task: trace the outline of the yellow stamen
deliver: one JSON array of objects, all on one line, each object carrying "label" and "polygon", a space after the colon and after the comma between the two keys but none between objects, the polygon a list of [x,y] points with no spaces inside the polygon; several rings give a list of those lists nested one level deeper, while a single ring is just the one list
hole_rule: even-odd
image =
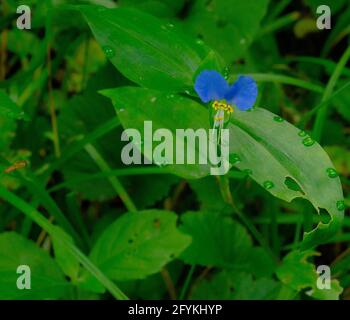
[{"label": "yellow stamen", "polygon": [[213,108],[217,111],[217,110],[221,110],[225,111],[229,113],[233,113],[233,107],[230,105],[224,102],[214,101],[212,105]]}]

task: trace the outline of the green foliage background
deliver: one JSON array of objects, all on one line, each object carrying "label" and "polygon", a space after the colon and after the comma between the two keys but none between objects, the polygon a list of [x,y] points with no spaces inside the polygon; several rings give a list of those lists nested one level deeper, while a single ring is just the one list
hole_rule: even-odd
[{"label": "green foliage background", "polygon": [[[16,9],[21,1],[3,0],[0,6],[0,265],[0,299],[350,299],[350,220],[346,215],[349,204],[350,170],[349,135],[350,105],[349,32],[350,6],[347,0],[320,1],[316,0],[179,0],[105,0],[71,1],[67,0],[27,1],[32,11],[32,30],[16,29]],[[178,128],[210,128],[210,109],[199,100],[192,87],[198,72],[215,68],[231,83],[241,74],[249,74],[257,81],[259,88],[258,102],[252,112],[235,111],[227,126],[230,133],[230,170],[226,176],[210,176],[208,165],[172,165],[156,159],[152,165],[124,166],[119,155],[126,143],[120,140],[123,129],[136,128],[142,131],[144,121],[153,120],[153,128],[167,128],[175,134]],[[332,11],[332,30],[318,30],[316,8],[327,1]],[[31,269],[31,290],[18,290],[16,286],[18,265],[28,265]],[[330,290],[322,290],[317,287],[319,265],[330,265],[332,278]],[[199,152],[188,140],[188,146]]]}]

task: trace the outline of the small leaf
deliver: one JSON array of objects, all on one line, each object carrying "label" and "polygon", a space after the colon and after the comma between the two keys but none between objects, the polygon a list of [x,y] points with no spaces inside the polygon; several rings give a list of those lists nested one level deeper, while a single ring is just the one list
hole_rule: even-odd
[{"label": "small leaf", "polygon": [[179,232],[176,227],[176,215],[170,212],[161,210],[147,210],[136,213],[126,213],[106,229],[97,241],[90,255],[91,260],[108,276],[115,280],[123,280],[142,279],[161,270],[161,268],[180,254],[190,244],[190,237]]},{"label": "small leaf", "polygon": [[324,288],[326,289],[321,289],[315,288],[306,293],[314,299],[323,300],[339,300],[339,297],[343,290],[338,281],[339,280],[333,279],[335,280],[331,280],[331,287],[330,289]]},{"label": "small leaf", "polygon": [[[13,232],[0,233],[0,299],[57,299],[65,296],[70,288],[70,284],[65,279],[63,274],[54,260],[43,250],[39,248],[31,241]],[[31,271],[31,290],[27,289],[19,290],[16,285],[17,279],[21,275],[16,272],[19,265],[27,265]]]},{"label": "small leaf", "polygon": [[285,284],[297,291],[307,288],[312,288],[316,285],[317,279],[317,275],[315,267],[313,264],[307,261],[309,257],[317,255],[317,253],[312,251],[291,251],[288,255],[284,257],[282,265],[277,269],[276,274],[279,279]]},{"label": "small leaf", "polygon": [[343,290],[336,279],[331,280],[331,288],[318,289],[317,282],[319,276],[317,272],[314,264],[308,261],[308,258],[319,254],[313,251],[292,251],[284,257],[282,264],[276,271],[277,277],[286,285],[290,288],[298,292],[304,289],[311,288],[304,293],[316,299],[327,300],[338,300]]}]

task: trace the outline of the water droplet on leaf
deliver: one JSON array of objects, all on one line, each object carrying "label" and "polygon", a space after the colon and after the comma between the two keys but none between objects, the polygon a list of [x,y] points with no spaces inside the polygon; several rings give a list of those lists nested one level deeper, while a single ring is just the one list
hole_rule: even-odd
[{"label": "water droplet on leaf", "polygon": [[345,208],[345,202],[343,200],[339,200],[338,202],[337,200],[336,206],[339,211],[343,211]]},{"label": "water droplet on leaf", "polygon": [[326,171],[328,175],[328,177],[333,178],[339,177],[338,176],[338,174],[336,170],[332,168],[328,168]]},{"label": "water droplet on leaf", "polygon": [[273,120],[274,118],[274,121],[279,122],[283,122],[284,120],[282,117],[278,116],[274,116]]},{"label": "water droplet on leaf", "polygon": [[239,155],[234,153],[235,154],[230,154],[229,158],[229,162],[232,164],[236,164],[242,161],[241,160],[241,159]]},{"label": "water droplet on leaf", "polygon": [[311,137],[306,137],[302,142],[304,146],[308,147],[312,146],[315,142]]},{"label": "water droplet on leaf", "polygon": [[111,59],[112,58],[115,56],[115,52],[113,48],[109,46],[105,46],[104,45],[103,50],[107,58]]},{"label": "water droplet on leaf", "polygon": [[308,134],[303,130],[301,130],[300,132],[299,130],[298,136],[303,137],[304,137]]},{"label": "water droplet on leaf", "polygon": [[274,183],[271,181],[265,181],[263,184],[264,188],[268,190],[273,188],[274,187]]}]

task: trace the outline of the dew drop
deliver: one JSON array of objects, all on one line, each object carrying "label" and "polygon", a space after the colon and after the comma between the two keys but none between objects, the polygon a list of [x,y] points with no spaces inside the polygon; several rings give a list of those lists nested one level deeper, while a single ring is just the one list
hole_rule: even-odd
[{"label": "dew drop", "polygon": [[339,177],[338,176],[338,175],[337,171],[333,168],[327,168],[326,173],[327,171],[328,177],[333,178]]},{"label": "dew drop", "polygon": [[304,137],[308,134],[303,130],[302,130],[298,132],[298,136],[303,137]]},{"label": "dew drop", "polygon": [[311,137],[308,137],[304,138],[302,142],[304,146],[308,147],[312,146],[315,142]]},{"label": "dew drop", "polygon": [[169,94],[165,97],[168,99],[172,99],[176,96],[173,94]]},{"label": "dew drop", "polygon": [[282,117],[278,116],[274,116],[273,120],[274,118],[274,121],[279,122],[283,122],[284,120]]},{"label": "dew drop", "polygon": [[234,154],[230,154],[229,158],[229,162],[232,164],[236,164],[242,161],[241,160],[241,159],[239,155],[235,153]]},{"label": "dew drop", "polygon": [[263,184],[264,188],[268,190],[273,188],[274,187],[274,183],[271,181],[265,181]]},{"label": "dew drop", "polygon": [[172,28],[174,27],[174,24],[170,23],[169,24],[168,22],[167,27]]},{"label": "dew drop", "polygon": [[343,211],[345,208],[345,202],[343,200],[339,200],[338,202],[337,200],[336,206],[339,211]]},{"label": "dew drop", "polygon": [[240,44],[243,45],[246,43],[246,39],[244,38],[243,37],[240,41]]},{"label": "dew drop", "polygon": [[185,94],[190,95],[191,94],[190,90],[185,90]]},{"label": "dew drop", "polygon": [[115,56],[115,52],[113,48],[109,46],[105,46],[104,45],[103,50],[107,58],[109,58],[109,59],[114,57]]},{"label": "dew drop", "polygon": [[153,103],[158,99],[156,97],[152,97],[150,100],[151,103]]},{"label": "dew drop", "polygon": [[199,39],[197,39],[196,42],[198,45],[203,45],[204,44],[203,40]]}]

